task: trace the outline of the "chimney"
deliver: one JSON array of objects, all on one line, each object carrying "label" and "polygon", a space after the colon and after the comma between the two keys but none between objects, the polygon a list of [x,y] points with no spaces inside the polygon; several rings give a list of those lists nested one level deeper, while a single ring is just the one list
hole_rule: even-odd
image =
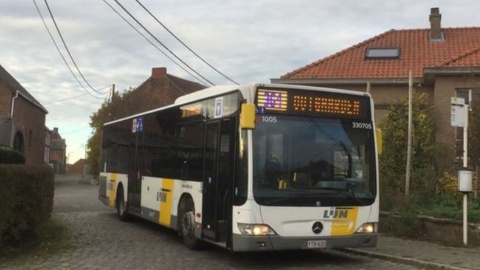
[{"label": "chimney", "polygon": [[431,8],[431,13],[429,18],[430,22],[431,29],[430,30],[430,41],[435,42],[440,42],[444,40],[444,39],[441,27],[441,14],[439,13],[439,9],[438,7],[436,8]]},{"label": "chimney", "polygon": [[154,79],[161,79],[165,77],[167,73],[167,69],[164,67],[156,67],[152,68],[152,73],[151,77]]}]

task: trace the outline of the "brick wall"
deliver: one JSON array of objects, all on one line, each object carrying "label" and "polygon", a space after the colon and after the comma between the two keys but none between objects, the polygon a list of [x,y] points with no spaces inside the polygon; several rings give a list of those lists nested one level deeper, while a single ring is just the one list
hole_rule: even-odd
[{"label": "brick wall", "polygon": [[45,144],[45,119],[46,115],[44,111],[31,103],[21,96],[15,99],[15,103],[13,115],[14,123],[14,134],[18,131],[22,133],[24,141],[24,153],[26,160],[26,164],[43,164]]}]

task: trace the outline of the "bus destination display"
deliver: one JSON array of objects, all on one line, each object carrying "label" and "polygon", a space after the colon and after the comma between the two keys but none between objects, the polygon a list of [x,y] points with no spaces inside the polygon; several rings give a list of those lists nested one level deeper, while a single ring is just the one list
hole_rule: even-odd
[{"label": "bus destination display", "polygon": [[275,112],[283,112],[291,114],[321,115],[326,116],[368,119],[368,109],[370,105],[368,97],[364,96],[352,95],[337,93],[313,91],[307,91],[284,89],[286,90],[274,89],[258,89],[257,96],[257,106],[266,112],[270,111]]},{"label": "bus destination display", "polygon": [[288,92],[286,91],[268,90],[259,90],[258,92],[257,103],[258,107],[263,107],[267,110],[281,111],[286,112],[287,110]]}]

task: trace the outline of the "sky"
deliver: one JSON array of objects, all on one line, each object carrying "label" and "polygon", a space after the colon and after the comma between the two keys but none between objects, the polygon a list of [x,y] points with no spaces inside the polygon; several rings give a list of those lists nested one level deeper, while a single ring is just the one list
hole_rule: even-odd
[{"label": "sky", "polygon": [[[480,2],[476,0],[425,1],[345,0],[258,0],[254,1],[236,0],[111,0],[2,0],[0,4],[0,64],[31,94],[47,109],[46,126],[52,130],[56,127],[67,144],[67,162],[72,163],[85,156],[85,145],[92,132],[89,124],[90,118],[109,97],[113,84],[118,92],[138,86],[150,77],[152,67],[166,67],[169,74],[208,85],[205,80],[182,64],[184,62],[204,78],[216,85],[231,84],[227,77],[239,83],[259,82],[264,83],[292,71],[392,29],[429,29],[429,16],[431,7],[438,7],[442,16],[442,27],[479,27]],[[144,6],[179,39],[204,60],[226,76],[221,75],[203,62],[168,33],[138,2]],[[118,5],[117,1],[152,34],[153,38]],[[64,41],[62,41],[49,12],[51,12]],[[180,60],[168,52],[173,52]],[[126,20],[136,28],[131,27]]]}]

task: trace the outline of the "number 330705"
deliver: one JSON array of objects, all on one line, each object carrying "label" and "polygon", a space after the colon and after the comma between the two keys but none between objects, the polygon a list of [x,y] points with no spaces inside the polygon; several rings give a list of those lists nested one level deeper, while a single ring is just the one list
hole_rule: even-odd
[{"label": "number 330705", "polygon": [[355,129],[371,129],[373,128],[372,123],[366,123],[356,122],[352,122],[352,127]]}]

